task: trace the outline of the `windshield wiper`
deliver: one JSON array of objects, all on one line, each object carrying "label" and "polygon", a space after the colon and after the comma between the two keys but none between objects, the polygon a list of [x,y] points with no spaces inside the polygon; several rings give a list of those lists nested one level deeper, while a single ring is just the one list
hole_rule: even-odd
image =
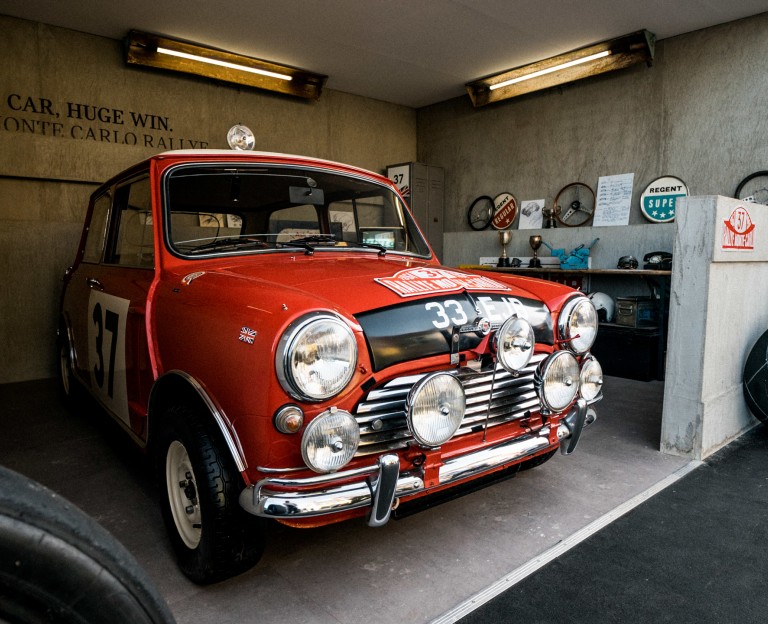
[{"label": "windshield wiper", "polygon": [[372,243],[356,242],[351,242],[347,245],[358,247],[366,248],[370,248],[378,250],[378,256],[384,256],[388,251],[388,249],[382,245]]},{"label": "windshield wiper", "polygon": [[[267,242],[256,238],[246,236],[244,237],[226,237],[218,238],[208,243],[200,245],[187,246],[187,253],[196,253],[229,247],[236,247],[257,246],[261,248],[265,248],[269,246]],[[177,246],[184,243],[176,243]],[[193,242],[191,241],[183,241],[186,242]]]},{"label": "windshield wiper", "polygon": [[338,242],[335,237],[328,235],[310,235],[308,236],[302,237],[285,242],[278,242],[275,244],[285,247],[297,247],[305,249],[307,255],[312,255],[315,250],[315,245],[327,244],[335,246]]},{"label": "windshield wiper", "polygon": [[331,244],[335,245],[338,241],[334,236],[330,235],[307,235],[309,236],[302,237],[289,241],[290,244]]}]

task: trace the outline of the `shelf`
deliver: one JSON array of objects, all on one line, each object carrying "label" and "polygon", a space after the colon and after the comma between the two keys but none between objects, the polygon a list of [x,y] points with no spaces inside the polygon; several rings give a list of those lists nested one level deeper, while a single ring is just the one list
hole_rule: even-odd
[{"label": "shelf", "polygon": [[558,267],[551,267],[545,266],[540,268],[518,267],[495,267],[484,265],[474,265],[464,264],[458,266],[459,269],[474,270],[481,270],[504,273],[533,274],[587,275],[633,276],[644,277],[649,277],[653,276],[662,277],[667,277],[671,276],[671,270],[625,269],[562,269]]},{"label": "shelf", "polygon": [[[671,270],[625,269],[562,269],[557,266],[544,266],[539,268],[519,267],[497,267],[482,265],[461,264],[457,268],[469,270],[480,270],[499,273],[538,276],[555,281],[559,281],[569,277],[607,276],[625,278],[642,278],[652,289],[658,289],[660,295],[656,302],[659,321],[658,327],[651,328],[639,327],[635,328],[616,324],[601,323],[602,333],[598,330],[598,338],[602,344],[596,346],[597,352],[605,359],[609,369],[613,368],[619,376],[646,380],[655,379],[663,380],[664,376],[667,322],[667,309],[671,276]],[[630,343],[625,346],[605,344],[610,335],[614,340],[627,341],[630,335],[635,336],[639,341],[637,346],[632,349],[640,349],[630,357],[621,353]],[[633,360],[640,356],[641,365]]]}]

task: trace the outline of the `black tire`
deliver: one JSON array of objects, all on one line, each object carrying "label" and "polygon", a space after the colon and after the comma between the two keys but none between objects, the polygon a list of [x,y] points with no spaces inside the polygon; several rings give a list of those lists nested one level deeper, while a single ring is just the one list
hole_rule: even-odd
[{"label": "black tire", "polygon": [[765,331],[753,346],[749,353],[745,362],[743,374],[743,391],[747,405],[752,414],[768,427],[768,331]]},{"label": "black tire", "polygon": [[214,430],[208,429],[191,408],[180,405],[171,408],[163,415],[155,445],[155,465],[159,486],[163,518],[180,568],[189,579],[200,584],[213,583],[241,573],[255,565],[260,558],[264,547],[264,521],[249,514],[240,507],[238,500],[243,484],[231,458],[225,451]]},{"label": "black tire", "polygon": [[0,467],[0,622],[19,623],[103,623],[117,624],[170,623],[175,621],[168,607],[144,571],[132,556],[110,533],[72,504],[39,484],[10,470]]}]

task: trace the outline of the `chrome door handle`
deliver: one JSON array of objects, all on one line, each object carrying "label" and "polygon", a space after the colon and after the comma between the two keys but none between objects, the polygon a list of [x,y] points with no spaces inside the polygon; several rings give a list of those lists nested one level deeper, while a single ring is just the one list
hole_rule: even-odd
[{"label": "chrome door handle", "polygon": [[86,282],[89,288],[94,289],[96,289],[101,291],[105,290],[102,284],[98,279],[88,277],[90,278],[86,278]]}]

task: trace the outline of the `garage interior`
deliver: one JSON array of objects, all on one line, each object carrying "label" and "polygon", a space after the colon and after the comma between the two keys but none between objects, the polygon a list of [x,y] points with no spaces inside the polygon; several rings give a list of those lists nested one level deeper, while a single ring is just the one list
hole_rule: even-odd
[{"label": "garage interior", "polygon": [[[630,501],[641,501],[676,481],[757,424],[741,399],[741,370],[748,351],[768,325],[766,247],[747,258],[710,254],[701,240],[716,248],[716,217],[731,208],[736,185],[750,173],[768,168],[768,37],[768,14],[763,0],[741,0],[724,5],[703,0],[675,7],[661,0],[643,3],[592,1],[586,4],[436,1],[413,3],[281,3],[255,7],[246,2],[232,2],[221,16],[202,6],[181,14],[175,4],[139,2],[121,8],[90,1],[53,9],[43,1],[0,0],[1,49],[6,68],[0,79],[0,268],[5,286],[0,302],[0,336],[6,357],[0,364],[0,464],[37,480],[81,507],[117,536],[149,572],[179,622],[250,621],[337,622],[454,621],[471,610],[464,603],[561,544]],[[420,220],[445,266],[472,265],[502,252],[497,231],[473,231],[467,225],[467,209],[476,196],[512,192],[519,200],[543,198],[550,206],[560,188],[577,180],[596,188],[599,177],[634,172],[631,209],[626,226],[512,230],[509,257],[530,257],[529,234],[537,234],[554,247],[571,249],[599,238],[591,253],[592,268],[615,268],[618,257],[662,250],[674,253],[664,371],[636,379],[608,376],[597,422],[587,429],[575,454],[375,531],[355,522],[301,532],[276,526],[277,538],[255,570],[212,587],[195,587],[175,568],[143,460],[93,412],[68,413],[57,397],[55,334],[61,278],[76,249],[90,192],[105,178],[152,154],[174,148],[226,148],[226,131],[237,122],[254,130],[257,149],[338,160],[384,173],[395,163],[424,163],[442,170],[442,204]],[[133,29],[168,35],[328,75],[320,99],[309,101],[192,76],[126,66],[122,39]],[[478,78],[641,29],[657,37],[654,61],[475,109],[464,85]],[[643,187],[663,174],[685,179],[692,196],[674,223],[649,223],[637,209]],[[615,297],[648,294],[646,282],[630,276],[591,279],[590,285]],[[232,16],[253,27],[231,29]],[[768,218],[755,214],[759,228]]]}]

